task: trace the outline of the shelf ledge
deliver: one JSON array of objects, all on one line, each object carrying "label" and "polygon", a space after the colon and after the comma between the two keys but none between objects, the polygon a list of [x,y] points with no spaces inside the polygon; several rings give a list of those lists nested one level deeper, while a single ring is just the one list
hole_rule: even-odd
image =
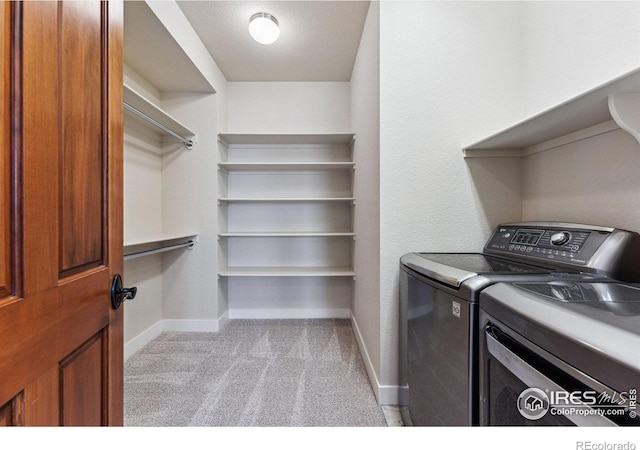
[{"label": "shelf ledge", "polygon": [[338,198],[220,198],[217,200],[221,203],[285,203],[308,202],[355,202],[355,198],[350,197]]},{"label": "shelf ledge", "polygon": [[226,162],[218,164],[220,170],[227,172],[234,171],[246,171],[250,172],[259,171],[280,171],[284,170],[297,171],[330,171],[349,170],[355,168],[355,163],[351,162],[282,162],[278,163],[270,162]]},{"label": "shelf ledge", "polygon": [[231,267],[219,271],[218,276],[221,277],[355,277],[355,272],[353,268],[345,267],[253,267]]},{"label": "shelf ledge", "polygon": [[523,157],[530,153],[528,149],[572,134],[580,135],[582,130],[591,129],[598,130],[601,125],[614,119],[615,123],[638,139],[640,127],[639,113],[640,102],[637,97],[640,90],[640,69],[636,69],[559,104],[473,144],[463,148],[464,157]]},{"label": "shelf ledge", "polygon": [[291,134],[287,133],[281,134],[275,133],[271,134],[249,133],[218,133],[219,141],[226,145],[287,145],[296,144],[300,145],[329,144],[343,144],[351,145],[355,137],[355,133],[321,133],[299,134]]},{"label": "shelf ledge", "polygon": [[251,237],[249,238],[258,237],[355,237],[355,232],[224,232],[218,234],[219,238]]}]

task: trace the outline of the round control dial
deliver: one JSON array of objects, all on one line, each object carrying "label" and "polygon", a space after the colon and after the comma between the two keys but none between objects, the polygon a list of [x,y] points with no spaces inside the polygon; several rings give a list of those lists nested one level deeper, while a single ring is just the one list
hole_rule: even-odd
[{"label": "round control dial", "polygon": [[563,231],[564,232],[559,232],[552,235],[550,239],[551,243],[554,245],[558,246],[566,244],[570,239],[571,238],[571,234]]}]

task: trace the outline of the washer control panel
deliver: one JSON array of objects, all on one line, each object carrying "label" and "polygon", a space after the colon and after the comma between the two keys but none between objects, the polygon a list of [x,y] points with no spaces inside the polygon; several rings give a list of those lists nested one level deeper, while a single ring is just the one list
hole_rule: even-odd
[{"label": "washer control panel", "polygon": [[520,255],[527,258],[538,259],[567,263],[574,265],[585,265],[610,234],[606,231],[579,229],[508,225],[500,225],[484,247],[488,250],[515,255]]}]

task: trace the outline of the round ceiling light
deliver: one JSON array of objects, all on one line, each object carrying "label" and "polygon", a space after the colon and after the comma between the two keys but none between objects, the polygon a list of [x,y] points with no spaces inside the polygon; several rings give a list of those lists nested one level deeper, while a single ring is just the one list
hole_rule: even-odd
[{"label": "round ceiling light", "polygon": [[277,19],[269,13],[258,13],[251,16],[249,26],[249,32],[253,38],[253,39],[262,44],[270,44],[276,41],[279,36],[279,25]]}]

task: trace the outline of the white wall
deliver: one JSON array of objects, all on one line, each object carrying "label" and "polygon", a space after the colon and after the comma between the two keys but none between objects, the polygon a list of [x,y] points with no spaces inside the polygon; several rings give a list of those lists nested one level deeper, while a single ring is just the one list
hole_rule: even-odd
[{"label": "white wall", "polygon": [[583,223],[621,228],[640,232],[640,213],[636,207],[640,193],[640,144],[626,132],[619,129],[615,131],[578,142],[574,142],[549,151],[528,156],[524,161],[523,216],[524,220],[550,220]]},{"label": "white wall", "polygon": [[164,233],[169,235],[198,234],[198,244],[191,250],[168,253],[163,257],[163,318],[169,321],[188,321],[194,329],[217,331],[217,321],[227,308],[218,304],[216,280],[217,254],[217,205],[216,200],[217,178],[216,154],[217,142],[217,130],[215,125],[217,117],[217,97],[212,94],[190,94],[168,93],[163,95],[163,108],[197,132],[197,143],[192,150],[179,149],[164,156],[162,166],[163,226]]},{"label": "white wall", "polygon": [[329,133],[350,132],[350,99],[348,82],[229,82],[227,107],[228,125],[227,132],[234,133]]},{"label": "white wall", "polygon": [[518,69],[520,34],[520,8],[517,2],[381,2],[380,30],[380,133],[381,307],[381,361],[378,375],[381,385],[398,386],[398,267],[400,255],[414,251],[478,251],[496,222],[521,219],[519,165],[515,160],[499,159],[466,163],[460,153],[463,146],[510,123],[519,110],[520,74]]},{"label": "white wall", "polygon": [[556,1],[550,2],[528,1],[522,3],[522,52],[523,82],[522,101],[527,115],[535,114],[640,66],[640,1]]},{"label": "white wall", "polygon": [[[640,66],[640,1],[627,2],[527,2],[523,9],[525,45],[523,55],[526,76],[523,96],[529,113],[535,113],[583,92]],[[640,214],[631,205],[637,203],[640,187],[639,167],[640,161],[640,144],[624,132],[619,130],[523,158],[523,218],[527,220],[558,220],[618,227],[640,232]]]},{"label": "white wall", "polygon": [[380,190],[380,7],[378,2],[371,2],[351,78],[351,123],[356,136],[354,147],[354,158],[356,165],[356,176],[354,184],[354,194],[357,200],[354,216],[354,226],[357,238],[354,259],[356,275],[352,308],[352,315],[356,333],[361,345],[361,352],[377,397],[384,397],[379,386],[378,373],[380,365],[380,218],[379,194]]}]

